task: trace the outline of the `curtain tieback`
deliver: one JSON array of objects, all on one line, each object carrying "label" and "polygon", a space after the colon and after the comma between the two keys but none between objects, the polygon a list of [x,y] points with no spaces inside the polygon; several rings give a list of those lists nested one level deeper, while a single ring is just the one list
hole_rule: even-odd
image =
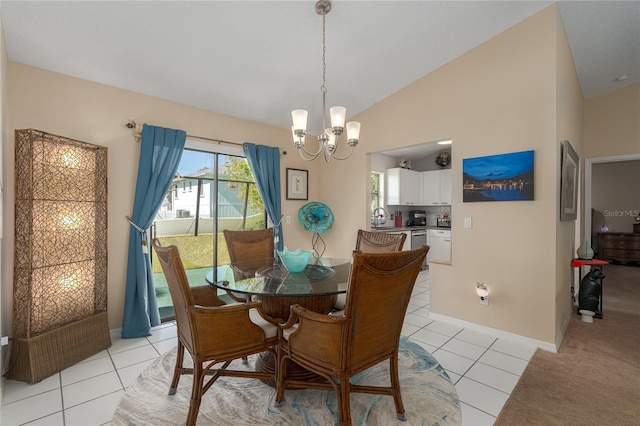
[{"label": "curtain tieback", "polygon": [[143,229],[133,222],[131,218],[127,216],[126,217],[127,221],[131,224],[130,225],[140,232],[141,236],[142,243],[142,253],[147,254],[149,251],[147,245],[146,239],[147,235],[147,230]]}]

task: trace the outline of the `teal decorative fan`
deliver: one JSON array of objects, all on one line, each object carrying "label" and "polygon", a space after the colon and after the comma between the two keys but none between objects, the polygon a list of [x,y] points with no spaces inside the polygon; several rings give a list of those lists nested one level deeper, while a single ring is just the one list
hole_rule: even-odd
[{"label": "teal decorative fan", "polygon": [[[326,245],[320,234],[324,233],[332,228],[334,221],[334,216],[331,210],[325,203],[314,201],[304,205],[299,209],[298,216],[299,221],[306,230],[314,233],[312,239],[312,248],[314,253],[314,257],[320,258],[324,252]],[[316,248],[318,241],[322,242],[323,249],[320,253]]]},{"label": "teal decorative fan", "polygon": [[300,222],[304,228],[308,231],[321,234],[326,232],[332,228],[334,221],[334,217],[332,211],[325,203],[314,201],[304,205],[299,209],[298,216]]}]

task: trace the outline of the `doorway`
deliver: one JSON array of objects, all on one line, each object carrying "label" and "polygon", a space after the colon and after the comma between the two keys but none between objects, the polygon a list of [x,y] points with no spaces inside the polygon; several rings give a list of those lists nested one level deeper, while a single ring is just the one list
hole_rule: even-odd
[{"label": "doorway", "polygon": [[[598,229],[598,223],[593,223],[592,213],[593,203],[593,188],[594,184],[593,179],[593,167],[598,164],[619,162],[640,161],[640,154],[630,154],[626,155],[606,157],[589,158],[585,159],[585,208],[584,212],[585,234],[585,239],[587,239],[592,247],[594,246],[595,232],[593,236],[591,231],[595,228],[594,227]],[[635,183],[629,182],[619,182],[620,187],[635,188]],[[624,210],[629,210],[627,209],[621,209],[623,210],[622,214],[625,214]],[[633,208],[640,208],[639,206],[633,206]]]}]

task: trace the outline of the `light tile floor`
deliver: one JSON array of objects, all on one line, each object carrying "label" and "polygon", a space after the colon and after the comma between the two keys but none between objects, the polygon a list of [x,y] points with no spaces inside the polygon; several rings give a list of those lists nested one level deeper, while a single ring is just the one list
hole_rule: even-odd
[{"label": "light tile floor", "polygon": [[[160,355],[176,345],[176,328],[174,322],[154,328],[150,337],[135,339],[123,339],[113,335],[111,348],[34,385],[5,380],[0,419],[2,426],[27,425],[83,425],[108,425],[118,402],[129,384],[151,363]],[[446,369],[455,385],[461,401],[463,425],[492,425],[536,349],[523,344],[429,318],[429,290],[428,271],[422,271],[416,283],[403,328],[403,334],[427,349]]]}]

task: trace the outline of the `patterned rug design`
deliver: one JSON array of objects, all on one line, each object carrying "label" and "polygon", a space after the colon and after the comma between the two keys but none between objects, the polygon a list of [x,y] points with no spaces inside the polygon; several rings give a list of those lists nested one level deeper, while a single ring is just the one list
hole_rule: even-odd
[{"label": "patterned rug design", "polygon": [[[419,345],[402,338],[399,355],[399,372],[403,402],[405,406],[407,422],[397,420],[392,396],[351,393],[351,417],[354,425],[380,426],[395,425],[461,425],[461,409],[457,392],[447,373],[437,361]],[[275,405],[275,389],[258,380],[227,377],[222,377],[204,394],[198,417],[197,425],[314,425],[337,425],[337,402],[334,392],[315,390],[287,390],[282,405]],[[160,357],[144,371],[127,390],[115,411],[111,425],[172,425],[185,424],[192,382],[189,376],[181,377],[176,395],[169,396],[168,391],[175,361],[175,348]],[[383,362],[352,378],[352,383],[389,385],[388,362]],[[239,360],[231,365],[236,369],[251,368],[255,358],[251,356],[249,366],[243,366]]]}]

